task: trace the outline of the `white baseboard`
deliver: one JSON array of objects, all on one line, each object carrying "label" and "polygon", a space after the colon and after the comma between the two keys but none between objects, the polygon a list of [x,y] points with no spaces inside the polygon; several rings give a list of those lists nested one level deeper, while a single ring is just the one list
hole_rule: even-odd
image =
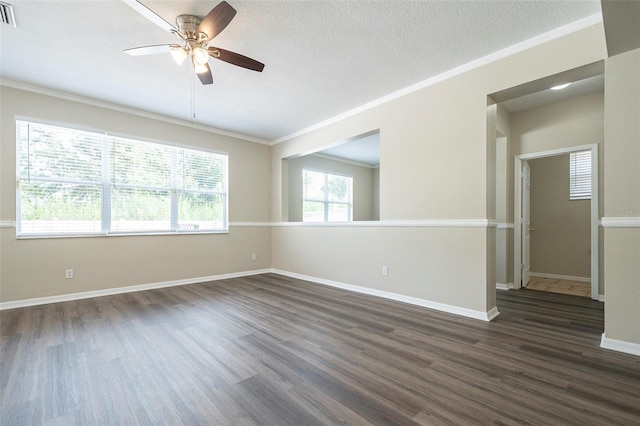
[{"label": "white baseboard", "polygon": [[490,321],[497,317],[499,314],[497,307],[493,307],[493,308],[489,310],[486,314],[487,318],[486,321]]},{"label": "white baseboard", "polygon": [[509,290],[514,288],[513,283],[496,283],[496,289],[499,290]]},{"label": "white baseboard", "polygon": [[257,270],[201,277],[137,285],[82,292],[43,297],[13,301],[4,302],[0,302],[0,310],[2,310],[46,304],[75,300],[112,295],[176,286],[200,283],[211,281],[256,275],[271,272],[270,268],[269,269]]},{"label": "white baseboard", "polygon": [[484,321],[490,321],[500,314],[495,306],[487,312],[473,310],[413,297],[395,293],[339,282],[315,277],[272,268],[271,272],[289,277],[356,292],[380,297],[423,307]]},{"label": "white baseboard", "polygon": [[490,321],[500,314],[496,307],[486,312],[478,311],[390,292],[383,291],[314,277],[276,269],[263,269],[225,274],[145,284],[66,294],[4,302],[0,302],[0,310],[40,305],[112,295],[176,286],[193,284],[226,279],[269,273],[274,273],[321,284],[407,303],[428,308],[484,321]]},{"label": "white baseboard", "polygon": [[603,302],[605,302],[605,296],[604,294],[600,294],[598,298],[598,301]]},{"label": "white baseboard", "polygon": [[640,344],[623,341],[609,338],[606,337],[606,330],[602,335],[600,347],[616,351],[634,355],[640,356]]},{"label": "white baseboard", "polygon": [[210,276],[198,277],[186,279],[144,284],[74,293],[4,302],[0,302],[0,310],[40,305],[119,294],[176,286],[193,284],[226,279],[269,273],[274,273],[321,284],[398,301],[484,321],[490,321],[500,314],[496,307],[486,312],[478,311],[404,295],[314,277],[276,269],[263,269]]},{"label": "white baseboard", "polygon": [[591,282],[591,279],[588,277],[581,277],[561,275],[556,274],[538,273],[531,272],[529,276],[536,277],[554,279],[558,279],[565,280],[581,282]]}]

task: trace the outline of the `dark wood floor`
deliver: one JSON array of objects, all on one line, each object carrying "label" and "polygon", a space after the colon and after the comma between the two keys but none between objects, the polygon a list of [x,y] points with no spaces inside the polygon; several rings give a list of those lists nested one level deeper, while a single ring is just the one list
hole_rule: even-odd
[{"label": "dark wood floor", "polygon": [[497,293],[500,316],[491,324],[275,275],[265,275],[3,311],[1,317],[2,349],[0,384],[2,425],[69,424],[211,424],[313,425],[318,424],[523,424],[640,425],[640,358],[598,348],[603,325],[603,304],[585,298],[524,290]]}]

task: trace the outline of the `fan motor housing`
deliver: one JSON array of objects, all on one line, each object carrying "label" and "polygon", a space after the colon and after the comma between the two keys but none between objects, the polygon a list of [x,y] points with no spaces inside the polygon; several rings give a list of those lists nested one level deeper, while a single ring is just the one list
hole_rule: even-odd
[{"label": "fan motor housing", "polygon": [[196,34],[197,29],[202,20],[202,18],[198,16],[186,14],[183,14],[176,17],[176,23],[180,32],[185,35],[189,39],[197,39]]}]

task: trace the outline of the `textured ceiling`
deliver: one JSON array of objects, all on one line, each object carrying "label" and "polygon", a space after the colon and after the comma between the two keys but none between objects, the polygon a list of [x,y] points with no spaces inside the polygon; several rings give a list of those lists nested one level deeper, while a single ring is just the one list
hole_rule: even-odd
[{"label": "textured ceiling", "polygon": [[[600,1],[249,1],[227,0],[239,12],[229,26],[213,41],[213,45],[241,53],[266,63],[265,71],[261,74],[211,60],[214,85],[202,87],[185,62],[179,68],[168,54],[133,58],[123,53],[123,49],[152,44],[175,43],[175,38],[147,20],[119,0],[91,1],[46,1],[8,0],[14,7],[17,29],[3,24],[0,34],[0,77],[5,80],[43,87],[186,120],[268,141],[274,140],[318,123],[443,72],[567,24],[600,13]],[[176,15],[185,13],[205,15],[218,1],[162,1],[142,0],[144,4],[173,24]]]}]

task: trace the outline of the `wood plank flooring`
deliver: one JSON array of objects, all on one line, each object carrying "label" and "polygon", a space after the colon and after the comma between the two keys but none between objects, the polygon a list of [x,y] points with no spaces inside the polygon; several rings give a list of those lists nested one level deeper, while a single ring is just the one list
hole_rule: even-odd
[{"label": "wood plank flooring", "polygon": [[521,424],[544,425],[640,425],[640,358],[598,348],[603,325],[603,304],[584,298],[526,290],[498,292],[499,317],[491,324],[271,274],[235,279],[9,310],[1,312],[0,417],[1,425],[179,425],[306,425],[329,424],[425,425]]}]

